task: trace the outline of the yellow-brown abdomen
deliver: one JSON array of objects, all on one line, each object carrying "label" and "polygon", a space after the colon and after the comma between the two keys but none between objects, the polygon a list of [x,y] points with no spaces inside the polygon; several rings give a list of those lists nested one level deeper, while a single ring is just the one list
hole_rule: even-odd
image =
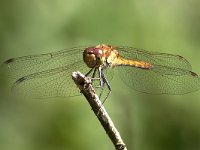
[{"label": "yellow-brown abdomen", "polygon": [[153,65],[147,62],[138,60],[132,60],[123,58],[119,56],[116,60],[116,65],[113,66],[121,66],[119,65],[124,66],[130,66],[139,68],[148,69],[152,68],[153,66]]}]

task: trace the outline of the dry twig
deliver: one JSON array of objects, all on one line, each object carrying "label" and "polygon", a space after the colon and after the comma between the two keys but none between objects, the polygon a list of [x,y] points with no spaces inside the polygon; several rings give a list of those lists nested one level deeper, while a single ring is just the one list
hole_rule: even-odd
[{"label": "dry twig", "polygon": [[127,150],[125,145],[119,133],[115,127],[111,119],[106,111],[99,98],[95,92],[94,88],[92,86],[91,78],[85,76],[79,72],[73,72],[72,74],[72,78],[76,84],[87,100],[92,108],[93,111],[99,120],[106,132],[109,137],[117,150]]}]

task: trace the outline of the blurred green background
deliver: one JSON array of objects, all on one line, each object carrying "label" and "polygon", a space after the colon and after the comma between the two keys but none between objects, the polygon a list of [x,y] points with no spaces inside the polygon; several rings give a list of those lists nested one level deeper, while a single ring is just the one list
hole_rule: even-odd
[{"label": "blurred green background", "polygon": [[[156,0],[147,1],[143,0],[103,0],[99,1],[85,0],[59,0],[55,1],[51,0],[45,1],[36,0],[32,1],[18,0],[0,0],[0,63],[9,58],[33,54],[45,53],[66,48],[83,45],[96,45],[102,43],[114,45],[123,45],[132,46],[152,51],[164,52],[182,55],[188,59],[193,66],[193,70],[200,74],[199,60],[200,56],[200,1],[196,0],[168,0],[164,1]],[[85,149],[90,150],[115,149],[94,115],[86,100],[81,96],[73,98],[58,98],[49,100],[47,99],[35,102],[30,100],[23,100],[12,98],[6,93],[5,78],[1,77],[0,92],[0,150],[72,150]],[[128,149],[135,150],[200,150],[200,91],[180,96],[156,96],[139,93],[130,89],[123,84],[116,73],[112,83],[112,91],[111,95],[104,105],[108,111],[126,144]]]}]

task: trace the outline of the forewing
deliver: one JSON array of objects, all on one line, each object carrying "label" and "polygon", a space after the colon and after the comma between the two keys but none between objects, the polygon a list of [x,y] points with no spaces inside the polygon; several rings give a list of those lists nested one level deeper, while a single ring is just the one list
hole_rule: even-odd
[{"label": "forewing", "polygon": [[37,72],[41,72],[46,70],[50,70],[52,69],[61,67],[72,64],[77,61],[82,60],[82,54],[84,50],[85,47],[79,47],[75,48],[72,48],[50,53],[37,55],[26,56],[15,58],[10,59],[4,62],[1,67],[3,73],[4,72],[8,78],[9,77],[10,77],[14,79],[18,79],[21,77],[26,76],[30,74],[33,74]]}]

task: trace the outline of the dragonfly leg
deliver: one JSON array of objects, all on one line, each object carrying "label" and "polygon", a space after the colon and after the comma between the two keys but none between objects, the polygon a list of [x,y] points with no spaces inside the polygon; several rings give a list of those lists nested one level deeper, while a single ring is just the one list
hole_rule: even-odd
[{"label": "dragonfly leg", "polygon": [[100,83],[101,89],[99,97],[101,97],[104,87],[105,82],[107,86],[109,91],[106,96],[102,103],[103,104],[106,100],[110,94],[111,92],[111,87],[108,81],[104,75],[103,70],[102,68],[99,68],[99,73]]},{"label": "dragonfly leg", "polygon": [[99,99],[101,96],[104,88],[104,84],[102,76],[102,69],[101,66],[98,70],[99,76],[99,80],[100,84],[99,85],[100,90]]},{"label": "dragonfly leg", "polygon": [[[87,77],[93,71],[94,68],[91,69],[87,74],[84,75]],[[96,71],[94,71],[95,73]],[[96,69],[95,70],[96,70]],[[94,74],[94,73],[93,74]]]},{"label": "dragonfly leg", "polygon": [[111,92],[111,87],[109,83],[104,74],[103,69],[104,68],[99,67],[98,70],[99,78],[95,78],[96,74],[97,68],[93,68],[84,76],[88,76],[93,70],[92,77],[91,79],[94,80],[99,80],[99,86],[95,88],[100,88],[100,91],[99,98],[101,98],[104,88],[105,83],[106,84],[108,88],[109,91],[106,96],[102,103],[103,104],[106,100],[110,94]]},{"label": "dragonfly leg", "polygon": [[[96,73],[97,69],[95,67],[95,69],[92,76],[91,80],[93,81],[94,80],[100,80],[99,76],[98,78],[94,77],[96,76]],[[95,86],[95,88],[101,88],[101,86]]]},{"label": "dragonfly leg", "polygon": [[103,76],[103,71],[101,67],[100,66],[98,71],[99,71],[100,84],[100,87],[103,87],[103,78],[104,74]]},{"label": "dragonfly leg", "polygon": [[96,67],[95,70],[93,72],[92,79],[94,79],[96,74],[96,69],[97,71]]},{"label": "dragonfly leg", "polygon": [[[98,78],[94,76],[96,76],[97,68],[95,68],[92,75],[91,79],[92,81],[95,80],[100,80],[99,76]],[[97,86],[94,88],[100,88],[102,86]]]},{"label": "dragonfly leg", "polygon": [[99,99],[100,98],[101,98],[103,92],[104,86],[104,81],[100,89]]},{"label": "dragonfly leg", "polygon": [[105,98],[102,102],[103,105],[104,103],[110,94],[111,92],[111,87],[108,81],[104,75],[103,76],[103,82],[106,83],[107,86],[109,91],[108,92]]}]

